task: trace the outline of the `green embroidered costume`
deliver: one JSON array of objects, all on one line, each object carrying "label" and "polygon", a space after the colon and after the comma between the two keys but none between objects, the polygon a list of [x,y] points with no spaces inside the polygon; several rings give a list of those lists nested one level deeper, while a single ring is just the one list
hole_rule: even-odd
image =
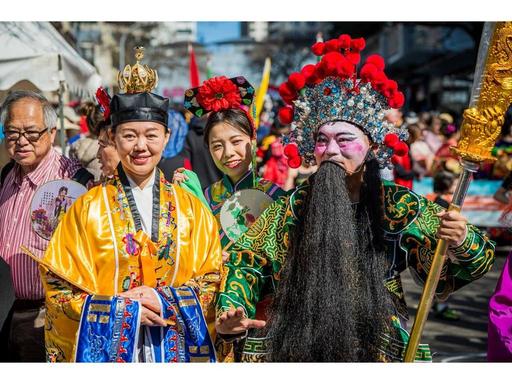
[{"label": "green embroidered costume", "polygon": [[[249,319],[255,317],[257,304],[278,284],[279,276],[287,254],[290,234],[301,218],[301,206],[311,187],[307,181],[289,196],[282,198],[268,208],[246,234],[242,236],[232,249],[230,262],[224,265],[224,275],[217,304],[217,314],[222,313],[232,307],[243,307]],[[384,237],[389,266],[388,274],[384,278],[385,284],[393,299],[396,316],[391,320],[394,327],[401,328],[399,319],[406,320],[408,316],[400,275],[408,266],[420,284],[426,279],[437,243],[436,234],[440,221],[436,215],[442,208],[406,188],[387,181],[383,181],[382,197],[384,202],[383,206],[385,214],[383,224]],[[450,248],[449,257],[443,269],[436,296],[442,299],[447,297],[450,293],[483,276],[492,266],[494,259],[494,243],[473,225],[468,224],[466,238],[460,246]],[[391,340],[387,335],[382,338],[383,361],[400,360],[409,336],[404,330],[400,330],[401,340]],[[247,338],[243,360],[264,360],[266,339],[262,338]],[[418,351],[417,360],[430,360],[428,348],[423,347]]]}]

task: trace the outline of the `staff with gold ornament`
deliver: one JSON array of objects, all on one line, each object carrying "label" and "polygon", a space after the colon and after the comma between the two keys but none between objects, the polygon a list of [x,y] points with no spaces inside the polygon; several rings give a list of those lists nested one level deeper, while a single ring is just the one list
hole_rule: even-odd
[{"label": "staff with gold ornament", "polygon": [[[463,171],[459,180],[448,211],[460,211],[462,207],[473,174],[478,170],[481,163],[486,161],[491,162],[497,160],[491,156],[491,151],[500,132],[504,119],[505,111],[512,101],[512,47],[506,43],[512,39],[512,22],[485,23],[479,49],[477,63],[469,108],[464,111],[461,132],[461,138],[456,147],[451,147],[452,152],[459,156]],[[428,277],[425,283],[405,355],[404,362],[413,362],[441,273],[446,258],[447,244],[445,240],[439,239]]]}]

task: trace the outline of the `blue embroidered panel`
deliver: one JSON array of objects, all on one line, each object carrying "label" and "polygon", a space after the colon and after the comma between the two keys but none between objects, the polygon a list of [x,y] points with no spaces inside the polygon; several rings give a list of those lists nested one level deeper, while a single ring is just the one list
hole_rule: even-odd
[{"label": "blue embroidered panel", "polygon": [[160,287],[156,289],[162,299],[163,307],[163,316],[167,321],[169,325],[165,331],[164,348],[165,362],[216,362],[215,352],[202,311],[199,301],[193,289],[189,287],[181,287],[177,288],[167,287]]},{"label": "blue embroidered panel", "polygon": [[76,357],[76,362],[130,362],[134,361],[138,336],[140,303],[126,298],[99,296],[88,296],[83,307],[78,334]]}]

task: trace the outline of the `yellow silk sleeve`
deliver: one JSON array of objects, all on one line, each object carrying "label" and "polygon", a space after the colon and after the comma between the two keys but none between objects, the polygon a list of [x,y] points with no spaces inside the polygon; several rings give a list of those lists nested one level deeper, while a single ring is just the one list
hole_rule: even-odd
[{"label": "yellow silk sleeve", "polygon": [[87,294],[80,290],[53,274],[44,265],[40,265],[40,270],[45,291],[46,299],[45,338],[45,344],[47,359],[48,362],[69,362],[74,361],[74,349],[82,308]]},{"label": "yellow silk sleeve", "polygon": [[[43,258],[42,263],[53,273],[84,291],[90,294],[113,295],[115,291],[114,283],[116,266],[114,256],[114,248],[112,240],[112,234],[108,225],[107,211],[102,197],[102,187],[98,186],[92,189],[77,199],[62,219],[53,235]],[[113,189],[115,187],[107,186],[107,188]]]}]

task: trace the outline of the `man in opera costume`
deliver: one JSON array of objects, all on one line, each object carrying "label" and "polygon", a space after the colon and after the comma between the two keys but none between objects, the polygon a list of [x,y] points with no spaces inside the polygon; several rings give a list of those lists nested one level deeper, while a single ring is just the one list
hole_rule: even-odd
[{"label": "man in opera costume", "polygon": [[121,88],[127,93],[114,95],[108,106],[108,95],[102,93],[103,106],[112,123],[112,138],[121,160],[115,175],[79,198],[65,215],[54,234],[40,267],[46,293],[46,348],[48,361],[131,362],[216,361],[215,354],[209,330],[213,331],[214,310],[213,303],[220,279],[221,252],[215,218],[199,200],[179,187],[167,182],[157,166],[169,137],[167,125],[168,100],[150,92],[156,85],[156,72],[139,62],[142,58],[142,49],[137,48],[137,63],[133,66],[127,66],[119,77]]},{"label": "man in opera costume", "polygon": [[[342,35],[337,39],[315,44],[311,50],[322,59],[315,65],[307,65],[281,85],[280,94],[288,105],[278,112],[283,123],[293,123],[286,150],[290,165],[298,165],[302,160],[319,165],[318,171],[289,196],[282,198],[269,207],[235,245],[225,269],[217,306],[216,333],[228,343],[232,340],[245,339],[244,361],[402,361],[408,338],[405,328],[408,317],[400,275],[408,266],[420,284],[426,279],[439,238],[449,241],[448,257],[442,272],[436,295],[441,301],[454,291],[483,276],[492,266],[494,259],[494,244],[458,212],[449,212],[406,188],[380,178],[380,173],[398,156],[407,155],[407,132],[385,121],[385,111],[403,106],[404,98],[396,83],[385,76],[383,59],[377,55],[370,55],[360,69],[356,69],[365,41]],[[255,319],[256,306],[269,297],[274,298],[268,307],[266,319]],[[428,346],[420,345],[415,360],[430,361],[431,357]]]}]

